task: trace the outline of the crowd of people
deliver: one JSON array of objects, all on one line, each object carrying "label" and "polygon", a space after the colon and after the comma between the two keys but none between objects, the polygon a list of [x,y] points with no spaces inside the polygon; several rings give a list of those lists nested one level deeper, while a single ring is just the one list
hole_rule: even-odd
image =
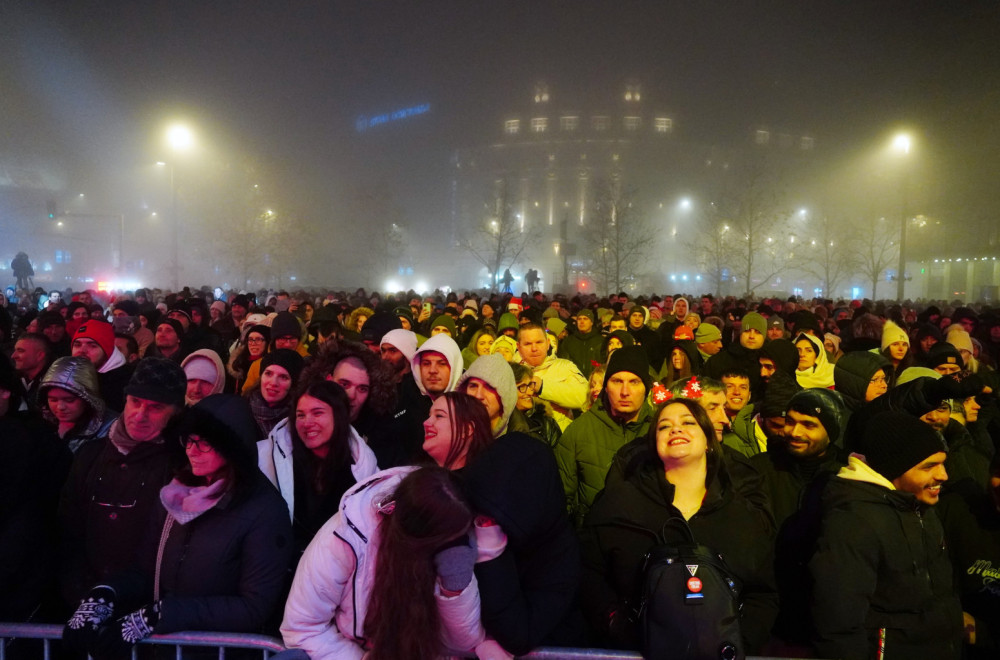
[{"label": "crowd of people", "polygon": [[0,621],[62,622],[64,652],[117,659],[150,634],[198,630],[273,633],[310,658],[511,658],[541,646],[644,649],[649,625],[643,619],[645,558],[655,546],[694,542],[711,550],[738,585],[740,649],[775,656],[833,658],[993,658],[1000,650],[1000,418],[997,402],[1000,310],[962,304],[665,296],[454,293],[216,292],[202,290],[122,292],[11,290],[0,300],[0,485]]}]

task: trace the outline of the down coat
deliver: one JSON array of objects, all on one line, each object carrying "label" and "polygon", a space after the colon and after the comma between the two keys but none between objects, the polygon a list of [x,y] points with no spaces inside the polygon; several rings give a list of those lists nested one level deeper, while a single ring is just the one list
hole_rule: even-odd
[{"label": "down coat", "polygon": [[[365,656],[364,623],[375,573],[379,542],[379,516],[376,505],[392,493],[404,477],[417,467],[397,467],[379,473],[348,491],[342,499],[338,513],[325,524],[308,547],[299,563],[286,605],[281,630],[285,644],[290,648],[301,648],[307,652],[311,660],[359,660]],[[442,641],[448,649],[470,650],[483,641],[485,636],[479,621],[479,594],[477,582],[474,577],[469,586],[457,596],[450,598],[443,596],[435,585],[435,592],[442,623]]]}]

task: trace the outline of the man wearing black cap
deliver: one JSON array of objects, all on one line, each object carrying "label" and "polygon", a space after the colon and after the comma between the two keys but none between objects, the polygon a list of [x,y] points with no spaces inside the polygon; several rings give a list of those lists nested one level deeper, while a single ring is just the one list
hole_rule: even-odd
[{"label": "man wearing black cap", "polygon": [[173,318],[162,318],[156,325],[154,333],[154,345],[147,349],[146,356],[166,358],[179,365],[188,354],[184,347],[184,328],[181,322]]},{"label": "man wearing black cap", "polygon": [[830,480],[822,495],[823,517],[817,549],[808,565],[814,582],[813,620],[817,633],[816,647],[820,657],[841,658],[960,658],[964,614],[953,589],[952,568],[945,546],[942,525],[931,508],[938,501],[942,485],[948,478],[944,465],[948,451],[940,436],[914,416],[889,409],[870,418],[864,428],[862,442],[863,456],[852,454],[847,465]]},{"label": "man wearing black cap", "polygon": [[63,536],[62,591],[67,603],[73,606],[89,587],[134,564],[135,552],[147,529],[149,521],[159,501],[159,489],[170,481],[175,460],[182,458],[170,425],[185,406],[186,375],[179,365],[168,359],[148,357],[140,361],[125,390],[126,398],[124,413],[111,425],[106,438],[84,444],[77,452],[60,501],[59,516]]},{"label": "man wearing black cap", "polygon": [[649,426],[652,410],[646,400],[651,384],[647,354],[641,346],[630,346],[616,350],[609,361],[600,397],[591,408],[567,427],[556,446],[555,452],[567,500],[567,508],[577,527],[581,524],[595,497],[603,489],[606,476],[616,452],[627,443],[646,434]]}]

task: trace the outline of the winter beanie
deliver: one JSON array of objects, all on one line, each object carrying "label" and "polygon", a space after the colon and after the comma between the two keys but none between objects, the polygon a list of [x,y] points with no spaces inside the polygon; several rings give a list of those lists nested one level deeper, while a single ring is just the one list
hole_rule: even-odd
[{"label": "winter beanie", "polygon": [[964,369],[964,362],[958,349],[953,345],[947,342],[938,342],[927,352],[925,361],[927,366],[932,369],[940,365],[947,364],[952,364],[957,365],[960,369]]},{"label": "winter beanie", "polygon": [[200,356],[193,356],[190,360],[186,360],[183,368],[188,380],[201,380],[214,384],[218,379],[219,374],[214,363],[208,357]]},{"label": "winter beanie", "polygon": [[388,331],[381,339],[380,345],[388,343],[396,348],[406,357],[408,362],[412,361],[417,349],[417,341],[415,333],[411,331],[400,328]]},{"label": "winter beanie", "polygon": [[707,343],[719,340],[721,340],[722,336],[721,332],[714,324],[702,322],[698,327],[694,335],[694,341],[697,343]]},{"label": "winter beanie", "polygon": [[451,337],[455,338],[457,334],[456,325],[454,320],[449,314],[441,314],[433,320],[430,326],[432,332],[435,327],[442,326],[448,328]]},{"label": "winter beanie", "polygon": [[909,339],[907,334],[902,328],[892,321],[888,319],[883,327],[881,342],[881,350],[885,350],[889,346],[894,343],[902,341],[909,346]]},{"label": "winter beanie", "polygon": [[641,379],[648,395],[652,382],[649,372],[649,365],[647,353],[643,347],[632,345],[615,350],[611,356],[605,373],[604,384],[605,389],[611,376],[619,372],[630,372]]},{"label": "winter beanie", "polygon": [[869,466],[891,482],[935,453],[948,451],[945,441],[935,430],[914,416],[898,411],[889,410],[878,413],[869,419],[863,431],[861,449]]},{"label": "winter beanie", "polygon": [[674,341],[681,340],[695,340],[695,333],[691,329],[691,328],[685,325],[680,325],[674,330],[673,337]]},{"label": "winter beanie", "polygon": [[363,341],[370,342],[379,342],[382,337],[387,333],[393,330],[402,328],[402,324],[398,316],[392,313],[385,311],[378,311],[369,318],[361,329],[361,336]]},{"label": "winter beanie", "polygon": [[183,338],[185,334],[183,326],[180,322],[175,319],[164,317],[156,325],[157,328],[163,325],[167,325],[171,326],[179,338]]},{"label": "winter beanie", "polygon": [[[154,357],[147,357],[140,360],[129,382],[124,389],[125,394],[140,398],[183,407],[187,384],[187,378],[185,373],[179,365],[169,359]],[[177,321],[172,322],[179,325]]]},{"label": "winter beanie", "polygon": [[296,351],[289,349],[276,349],[264,355],[261,359],[260,373],[263,374],[266,369],[272,365],[277,365],[284,368],[291,377],[293,384],[297,383],[298,377],[304,366],[304,361],[302,356]]},{"label": "winter beanie", "polygon": [[836,442],[840,436],[843,419],[844,403],[841,395],[832,390],[824,388],[808,388],[794,394],[788,402],[786,410],[792,410],[801,414],[818,417],[831,441]]},{"label": "winter beanie", "polygon": [[273,319],[271,323],[271,337],[275,340],[282,337],[291,336],[301,340],[303,334],[301,322],[290,312],[286,311],[281,311]]},{"label": "winter beanie", "polygon": [[756,312],[749,312],[742,317],[741,331],[756,330],[762,335],[766,334],[766,330],[767,326],[766,321],[763,316]]},{"label": "winter beanie", "polygon": [[[98,344],[104,352],[106,358],[110,358],[115,348],[114,337],[114,329],[111,324],[103,321],[95,320],[89,320],[80,325],[73,337],[74,340],[78,338],[84,338],[92,340]],[[178,336],[184,334],[179,331]]]}]

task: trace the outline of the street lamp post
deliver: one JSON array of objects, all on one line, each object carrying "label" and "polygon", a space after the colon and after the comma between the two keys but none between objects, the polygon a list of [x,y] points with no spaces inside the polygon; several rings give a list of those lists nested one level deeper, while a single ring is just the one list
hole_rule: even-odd
[{"label": "street lamp post", "polygon": [[[900,221],[899,256],[897,275],[897,291],[896,298],[901,304],[904,298],[906,251],[906,244],[908,205],[908,173],[907,164],[903,162],[903,171],[901,177],[901,198]],[[909,155],[911,144],[911,137],[904,133],[900,133],[893,139],[893,148],[905,158]]]},{"label": "street lamp post", "polygon": [[[173,159],[168,164],[170,168],[170,184],[172,195],[173,236],[171,273],[172,277],[172,287],[175,292],[180,290],[179,276],[179,247],[180,219],[178,207],[178,189],[175,176],[176,172],[176,164]],[[169,147],[176,153],[185,151],[193,147],[194,139],[192,131],[184,125],[176,124],[167,129],[166,137]]]}]

